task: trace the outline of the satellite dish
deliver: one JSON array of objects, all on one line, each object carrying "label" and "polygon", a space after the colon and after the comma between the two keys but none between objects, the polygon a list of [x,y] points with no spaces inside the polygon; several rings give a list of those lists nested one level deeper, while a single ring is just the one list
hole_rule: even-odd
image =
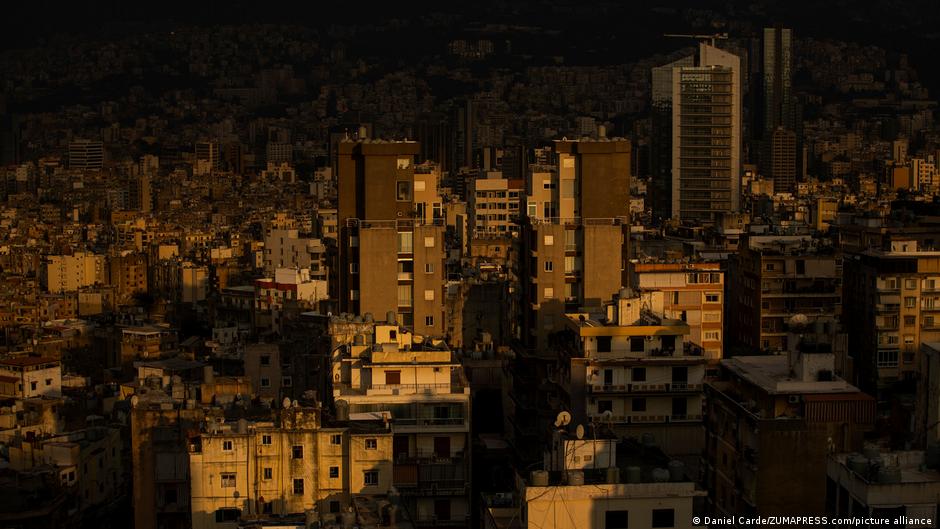
[{"label": "satellite dish", "polygon": [[584,426],[580,424],[576,427],[576,435],[579,440],[584,438],[585,431]]},{"label": "satellite dish", "polygon": [[788,322],[789,326],[796,328],[802,327],[808,325],[808,318],[805,314],[799,313],[789,318]]},{"label": "satellite dish", "polygon": [[558,415],[554,424],[556,427],[560,427],[567,426],[571,421],[571,414],[566,411],[561,411]]},{"label": "satellite dish", "polygon": [[606,410],[600,415],[604,418],[603,419],[609,422],[611,421],[613,415],[611,410]]}]

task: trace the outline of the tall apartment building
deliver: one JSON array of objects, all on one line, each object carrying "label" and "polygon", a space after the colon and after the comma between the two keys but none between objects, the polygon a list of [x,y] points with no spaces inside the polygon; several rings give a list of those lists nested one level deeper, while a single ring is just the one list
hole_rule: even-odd
[{"label": "tall apartment building", "polygon": [[792,54],[792,30],[785,28],[763,28],[763,77],[764,99],[764,124],[765,138],[769,138],[779,126],[794,132],[797,125],[796,120],[795,101],[792,89],[793,61]]},{"label": "tall apartment building", "polygon": [[842,304],[842,258],[833,247],[807,235],[749,235],[740,242],[738,252],[729,260],[726,347],[743,351],[784,351],[788,349],[788,323],[794,315],[802,315],[811,321],[834,321],[840,316]]},{"label": "tall apartment building", "polygon": [[68,153],[70,169],[85,170],[101,170],[104,159],[104,147],[102,142],[98,140],[74,139],[69,144],[69,149]]},{"label": "tall apartment building", "polygon": [[940,175],[938,175],[937,167],[933,155],[926,158],[910,158],[910,165],[911,177],[915,186],[920,190],[928,192],[936,192],[940,186]]},{"label": "tall apartment building", "polygon": [[940,252],[919,250],[917,242],[896,240],[885,250],[871,249],[845,255],[843,319],[848,331],[849,349],[854,358],[859,384],[871,393],[898,380],[916,379],[921,367],[920,344],[940,340]]},{"label": "tall apartment building", "polygon": [[353,422],[364,419],[384,419],[390,424],[393,457],[392,484],[402,495],[402,506],[416,525],[440,527],[452,526],[465,527],[469,524],[470,508],[471,403],[469,386],[460,362],[441,340],[420,337],[395,323],[359,323],[335,318],[331,323],[333,396],[339,419],[347,417]]},{"label": "tall apartment building", "polygon": [[701,347],[689,341],[689,326],[682,321],[663,317],[663,295],[660,291],[638,296],[627,288],[606,305],[606,313],[579,312],[566,315],[568,352],[571,359],[569,392],[573,415],[576,421],[588,421],[605,423],[619,436],[640,437],[644,434],[652,434],[666,453],[674,457],[688,456],[697,461],[702,445],[702,386],[705,375],[706,361]]},{"label": "tall apartment building", "polygon": [[148,261],[147,254],[143,253],[126,252],[125,254],[110,256],[108,266],[108,283],[115,288],[115,294],[120,298],[126,300],[136,293],[148,292]]},{"label": "tall apartment building", "polygon": [[488,172],[485,177],[476,178],[470,182],[468,196],[468,211],[472,238],[519,236],[519,226],[520,206],[524,192],[524,182],[520,180],[511,180],[503,177],[501,172]]},{"label": "tall apartment building", "polygon": [[[721,360],[722,379],[706,383],[706,435],[703,482],[709,492],[708,510],[717,516],[742,515],[824,515],[825,511],[827,457],[833,452],[861,449],[863,433],[871,429],[875,419],[875,400],[833,373],[835,359],[828,346],[811,333],[792,335],[787,355],[742,356]],[[793,329],[795,333],[802,333],[804,329]]]},{"label": "tall apartment building", "polygon": [[673,71],[672,122],[672,218],[677,219],[704,222],[715,222],[719,214],[739,211],[740,205],[742,96],[741,91],[741,59],[735,55],[701,42],[696,66],[680,66]]},{"label": "tall apartment building", "polygon": [[770,176],[773,180],[774,193],[791,193],[795,192],[797,173],[797,141],[796,134],[792,131],[779,126],[771,135],[770,164]]},{"label": "tall apartment building", "polygon": [[650,161],[652,211],[654,220],[669,219],[672,215],[673,108],[673,79],[676,69],[683,67],[691,67],[695,65],[695,55],[690,55],[658,67],[652,68],[651,104]]},{"label": "tall apartment building", "polygon": [[220,143],[204,141],[195,143],[194,154],[194,174],[203,175],[222,170],[222,161],[221,148]]},{"label": "tall apartment building", "polygon": [[336,523],[343,513],[351,509],[353,495],[386,495],[392,486],[392,435],[382,424],[357,422],[353,428],[330,426],[321,422],[320,407],[300,406],[295,402],[292,406],[280,409],[275,418],[264,417],[226,422],[222,416],[213,416],[203,431],[189,440],[189,471],[191,478],[192,529],[228,529],[233,523],[282,519],[291,515],[307,516],[321,523]]},{"label": "tall apartment building", "polygon": [[45,268],[44,278],[46,290],[53,293],[75,291],[83,287],[106,283],[107,274],[105,256],[82,252],[78,252],[71,255],[48,255],[44,264]]},{"label": "tall apartment building", "polygon": [[541,166],[533,167],[527,204],[527,221],[523,224],[521,269],[523,300],[523,342],[527,347],[546,352],[550,333],[563,329],[565,313],[587,306],[599,306],[628,282],[626,266],[629,240],[629,193],[631,145],[627,139],[602,137],[595,140],[555,141],[557,168],[551,171]]},{"label": "tall apartment building", "polygon": [[[398,315],[397,320],[417,334],[443,336],[445,327],[444,314],[444,219],[433,216],[434,204],[442,202],[439,197],[429,203],[416,201],[416,194],[428,190],[427,175],[415,171],[414,156],[420,151],[416,142],[388,142],[381,140],[344,140],[339,144],[338,181],[339,188],[338,221],[340,226],[339,261],[337,273],[340,311],[358,314],[382,315],[392,312]],[[426,214],[422,217],[418,216],[419,209]]]}]

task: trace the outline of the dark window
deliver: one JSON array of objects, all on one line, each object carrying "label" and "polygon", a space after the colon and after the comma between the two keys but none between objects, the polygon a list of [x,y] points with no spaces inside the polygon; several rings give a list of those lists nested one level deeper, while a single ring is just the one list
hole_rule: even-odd
[{"label": "dark window", "polygon": [[385,383],[389,385],[401,385],[401,371],[385,371]]},{"label": "dark window", "polygon": [[796,273],[799,275],[805,275],[805,261],[801,259],[797,259],[799,260],[796,260]]},{"label": "dark window", "polygon": [[679,397],[677,398],[673,398],[672,403],[672,416],[685,416],[688,414],[687,403],[687,399],[683,397]]},{"label": "dark window", "polygon": [[646,368],[633,368],[632,373],[632,382],[646,382]]},{"label": "dark window", "polygon": [[618,511],[605,511],[605,529],[628,529],[628,511],[622,510]]},{"label": "dark window", "polygon": [[612,401],[608,400],[599,400],[598,403],[598,413],[603,413],[607,411],[612,411]]},{"label": "dark window", "polygon": [[438,521],[451,521],[451,507],[449,499],[438,499],[434,501],[434,512],[435,516]]},{"label": "dark window", "polygon": [[608,386],[613,384],[613,370],[609,369],[605,369],[604,372],[604,385],[608,385]]},{"label": "dark window", "polygon": [[270,355],[262,355],[260,358],[260,365],[265,366],[271,365],[270,364],[270,359],[271,361]]},{"label": "dark window", "polygon": [[688,383],[688,367],[682,367],[676,366],[672,368],[672,383]]},{"label": "dark window", "polygon": [[175,504],[178,500],[178,496],[176,488],[168,488],[164,490],[164,504]]},{"label": "dark window", "polygon": [[611,352],[611,340],[612,340],[610,336],[598,336],[597,339],[597,352]]},{"label": "dark window", "polygon": [[675,523],[674,509],[653,509],[652,514],[652,528],[670,528],[674,527]]},{"label": "dark window", "polygon": [[632,398],[632,411],[637,412],[645,412],[647,409],[647,403],[645,398]]},{"label": "dark window", "polygon": [[643,337],[631,337],[630,342],[630,352],[643,352],[645,347],[644,343],[646,339]]},{"label": "dark window", "polygon": [[294,494],[298,495],[302,495],[304,492],[304,480],[301,478],[293,480],[293,490]]},{"label": "dark window", "polygon": [[329,477],[332,478],[338,478],[339,476],[339,467],[338,467],[332,466],[334,467],[329,467]]},{"label": "dark window", "polygon": [[237,521],[240,516],[240,510],[231,508],[223,508],[215,511],[215,519],[216,523],[233,522]]},{"label": "dark window", "polygon": [[405,181],[397,181],[397,195],[396,199],[399,201],[410,201],[412,197],[412,183]]},{"label": "dark window", "polygon": [[301,445],[297,445],[292,447],[292,458],[295,459],[303,459],[303,446]]}]

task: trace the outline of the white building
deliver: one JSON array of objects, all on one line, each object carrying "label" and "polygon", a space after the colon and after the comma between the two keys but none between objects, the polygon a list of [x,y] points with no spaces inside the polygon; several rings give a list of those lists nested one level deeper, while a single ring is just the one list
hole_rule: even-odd
[{"label": "white building", "polygon": [[62,375],[60,362],[53,359],[28,356],[20,356],[0,360],[0,380],[7,383],[0,385],[0,388],[8,388],[3,393],[11,393],[2,396],[22,398],[45,397],[61,397]]}]

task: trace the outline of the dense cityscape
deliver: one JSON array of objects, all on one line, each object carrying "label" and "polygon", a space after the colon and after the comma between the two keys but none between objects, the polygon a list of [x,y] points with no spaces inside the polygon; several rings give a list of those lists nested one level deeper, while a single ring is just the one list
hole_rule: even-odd
[{"label": "dense cityscape", "polygon": [[0,529],[377,529],[381,528],[608,529],[720,527],[937,527],[940,493],[940,80],[936,63],[940,8],[922,0],[792,7],[776,1],[577,2],[573,0],[487,1],[479,5],[335,6],[277,13],[236,0],[226,7],[150,10],[95,1],[46,19],[44,3],[9,18],[0,60]]}]

